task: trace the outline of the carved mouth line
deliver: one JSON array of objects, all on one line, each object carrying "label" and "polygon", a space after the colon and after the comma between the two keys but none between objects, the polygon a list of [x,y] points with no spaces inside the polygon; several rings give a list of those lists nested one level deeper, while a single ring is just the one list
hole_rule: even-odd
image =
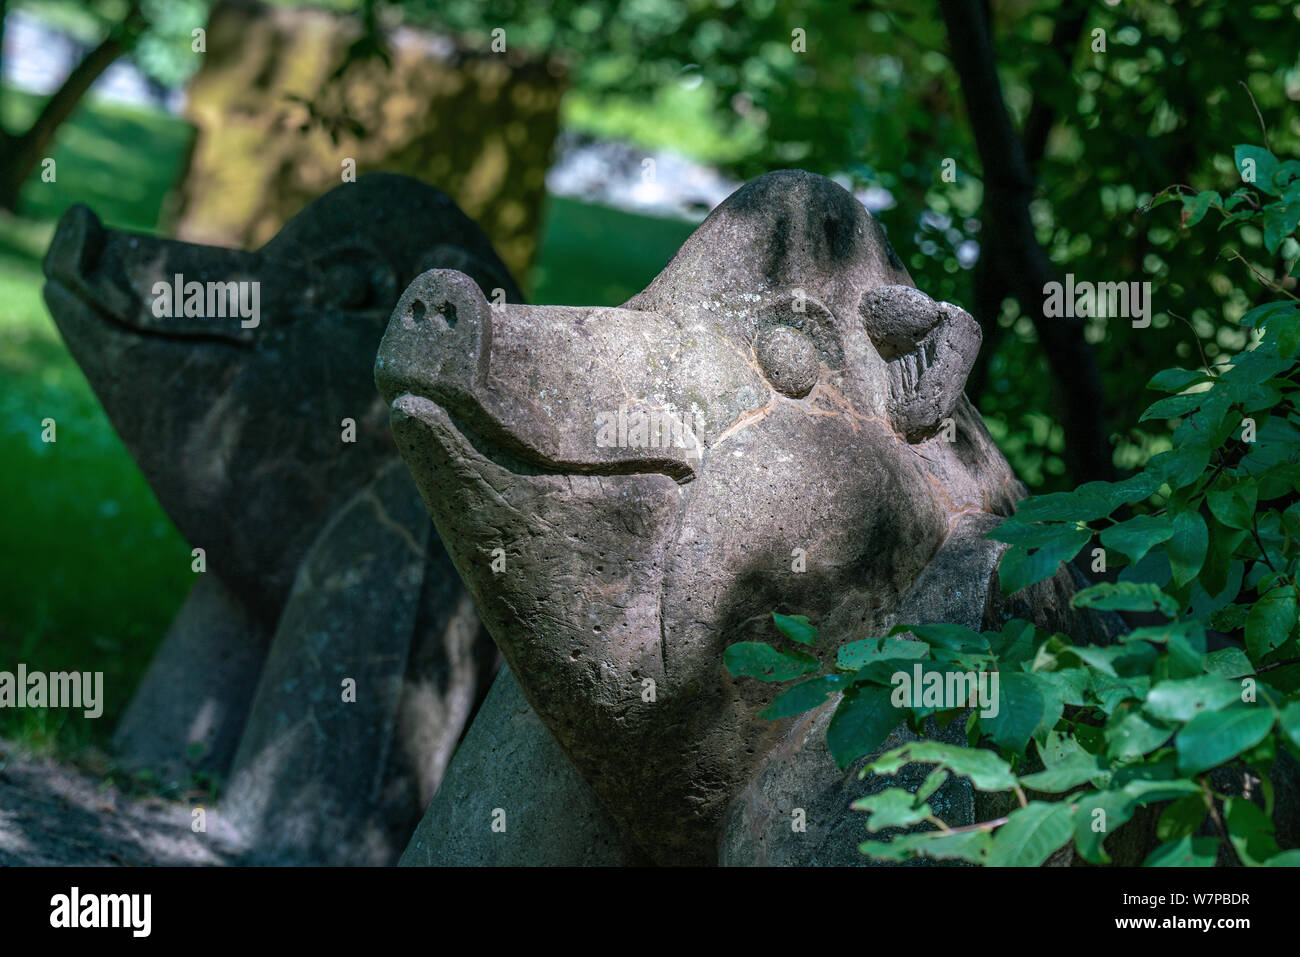
[{"label": "carved mouth line", "polygon": [[[594,463],[552,459],[529,445],[505,428],[492,422],[489,416],[471,397],[457,397],[457,402],[441,401],[411,392],[402,392],[391,404],[392,414],[415,418],[430,426],[445,446],[453,444],[466,456],[523,477],[550,475],[574,476],[665,475],[680,484],[693,479],[695,472],[689,465],[669,459],[626,459]],[[469,414],[461,413],[458,408],[468,406]]]},{"label": "carved mouth line", "polygon": [[200,331],[169,332],[152,325],[137,325],[127,321],[91,299],[79,289],[79,285],[68,283],[56,278],[46,278],[45,295],[72,301],[79,308],[89,313],[102,324],[121,332],[180,345],[213,344],[225,346],[235,349],[248,349],[252,347],[251,336],[228,333]]}]

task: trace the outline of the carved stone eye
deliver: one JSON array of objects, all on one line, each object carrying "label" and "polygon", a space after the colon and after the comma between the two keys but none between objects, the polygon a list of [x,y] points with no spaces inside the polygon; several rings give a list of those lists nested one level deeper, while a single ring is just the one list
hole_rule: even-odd
[{"label": "carved stone eye", "polygon": [[358,308],[370,304],[373,296],[370,278],[364,269],[354,265],[342,263],[335,263],[330,266],[324,276],[325,299],[332,304],[345,308]]},{"label": "carved stone eye", "polygon": [[390,308],[397,297],[396,279],[391,268],[378,253],[362,246],[346,246],[327,250],[313,262],[315,277],[307,292],[307,299],[318,306],[347,311],[371,310]]},{"label": "carved stone eye", "polygon": [[807,395],[816,383],[820,373],[820,356],[812,341],[803,333],[789,326],[777,325],[767,327],[759,334],[755,347],[758,360],[764,373],[773,386],[780,392],[792,398],[801,398]]}]

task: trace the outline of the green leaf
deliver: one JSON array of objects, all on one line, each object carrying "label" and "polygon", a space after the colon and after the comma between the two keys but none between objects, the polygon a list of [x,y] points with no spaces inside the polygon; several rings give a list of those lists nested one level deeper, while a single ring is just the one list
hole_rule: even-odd
[{"label": "green leaf", "polygon": [[1189,794],[1169,804],[1162,812],[1157,824],[1157,837],[1163,841],[1174,841],[1194,835],[1199,828],[1207,813],[1207,808],[1204,796],[1200,794]]},{"label": "green leaf", "polygon": [[1108,527],[1101,532],[1100,537],[1101,542],[1105,547],[1115,549],[1128,557],[1133,564],[1139,562],[1153,546],[1169,539],[1173,533],[1173,522],[1166,516],[1141,515]]},{"label": "green leaf", "polygon": [[1043,718],[1045,702],[1035,676],[1020,672],[1000,673],[996,714],[986,715],[981,712],[978,719],[981,730],[988,734],[1000,746],[1023,754],[1028,741]]},{"label": "green leaf", "polygon": [[1013,790],[1017,783],[1009,764],[991,750],[965,747],[934,741],[910,742],[883,754],[864,768],[863,773],[892,774],[908,763],[936,764],[956,775],[968,778],[977,790],[991,792]]},{"label": "green leaf", "polygon": [[1289,702],[1282,710],[1279,719],[1279,726],[1295,748],[1300,749],[1300,702]]},{"label": "green leaf", "polygon": [[1097,756],[1081,751],[1070,756],[1053,767],[1019,778],[1022,786],[1038,791],[1050,793],[1062,793],[1087,782],[1106,777],[1108,773]]},{"label": "green leaf", "polygon": [[1297,621],[1297,605],[1295,587],[1288,581],[1273,588],[1258,599],[1247,615],[1245,626],[1245,636],[1247,648],[1251,656],[1258,661],[1285,642],[1295,628]]},{"label": "green leaf", "polygon": [[1208,548],[1209,541],[1207,524],[1197,511],[1187,509],[1176,513],[1173,518],[1173,534],[1166,544],[1165,549],[1169,559],[1175,585],[1180,587],[1195,578],[1202,567]]},{"label": "green leaf", "polygon": [[1240,326],[1251,328],[1266,322],[1275,314],[1281,314],[1293,312],[1299,307],[1292,301],[1286,300],[1278,300],[1265,303],[1248,311],[1239,321]]},{"label": "green leaf", "polygon": [[[1194,587],[1192,615],[1204,616],[1212,608],[1216,610],[1236,598],[1240,589],[1240,575],[1244,570],[1244,564],[1231,558],[1247,533],[1242,530],[1229,529],[1216,519],[1210,523],[1210,543],[1198,582],[1199,592]],[[1231,582],[1232,591],[1227,590]]]},{"label": "green leaf", "polygon": [[1273,834],[1274,824],[1257,805],[1245,798],[1227,798],[1224,803],[1224,820],[1230,840],[1242,861],[1248,865],[1257,865],[1278,855],[1280,851]]},{"label": "green leaf", "polygon": [[1294,232],[1300,221],[1300,202],[1276,203],[1266,206],[1264,210],[1264,244],[1269,253],[1275,253],[1283,241]]},{"label": "green leaf", "polygon": [[1089,754],[1075,735],[1053,731],[1047,734],[1042,740],[1036,743],[1036,750],[1045,767],[1050,769],[1073,760],[1076,756]]},{"label": "green leaf", "polygon": [[[1194,676],[1204,672],[1205,654],[1203,625],[1198,635],[1194,636],[1183,633],[1174,633],[1167,644],[1169,656],[1168,669],[1170,677],[1175,678]],[[1199,626],[1201,622],[1193,622]]]},{"label": "green leaf", "polygon": [[1016,504],[1015,519],[1021,523],[1051,521],[1074,522],[1085,522],[1108,515],[1112,508],[1108,500],[1095,486],[1106,483],[1089,483],[1069,492],[1059,492],[1033,496]]},{"label": "green leaf", "polygon": [[1283,852],[1263,861],[1263,866],[1300,867],[1300,849],[1294,849]]},{"label": "green leaf", "polygon": [[1130,798],[1121,792],[1108,790],[1089,793],[1080,798],[1073,817],[1076,847],[1081,857],[1091,863],[1098,864],[1109,863],[1110,859],[1104,848],[1103,842],[1107,837],[1131,818],[1134,806]]},{"label": "green leaf", "polygon": [[1070,605],[1074,608],[1092,608],[1100,610],[1133,611],[1158,611],[1169,617],[1176,616],[1179,604],[1155,585],[1143,582],[1127,582],[1109,583],[1103,582],[1081,590],[1071,598]]},{"label": "green leaf", "polygon": [[819,707],[825,703],[828,695],[841,690],[853,680],[850,675],[819,675],[799,683],[785,690],[766,707],[759,712],[759,716],[767,720],[777,720],[805,712]]},{"label": "green leaf", "polygon": [[1238,484],[1226,490],[1208,492],[1206,498],[1211,513],[1224,525],[1230,528],[1247,530],[1252,528],[1258,489],[1254,484]]},{"label": "green leaf", "polygon": [[843,771],[858,758],[879,748],[903,718],[902,713],[890,703],[891,689],[875,685],[856,685],[845,692],[832,718],[827,731],[827,743],[838,767]]},{"label": "green leaf", "polygon": [[1072,834],[1072,813],[1068,804],[1053,802],[1032,802],[1013,811],[1002,826],[996,831],[987,861],[987,866],[1012,866],[1037,867],[1043,864],[1051,855],[1069,842]]},{"label": "green leaf", "polygon": [[[1034,674],[1058,697],[1063,705],[1080,706],[1084,704],[1084,696],[1091,684],[1091,677],[1085,668],[1062,668],[1054,671],[1035,670]],[[1044,695],[1049,692],[1044,688]]]},{"label": "green leaf", "polygon": [[1113,713],[1126,701],[1130,699],[1144,700],[1152,682],[1148,676],[1136,676],[1124,678],[1110,677],[1103,674],[1094,674],[1093,679],[1093,693],[1102,709],[1107,714]]},{"label": "green leaf", "polygon": [[1246,182],[1265,192],[1277,195],[1273,182],[1273,177],[1278,165],[1276,157],[1269,151],[1261,147],[1243,144],[1235,147],[1234,158],[1238,175]]},{"label": "green leaf", "polygon": [[1219,766],[1259,743],[1271,731],[1274,716],[1271,710],[1263,707],[1242,705],[1225,711],[1205,712],[1196,716],[1179,731],[1175,739],[1180,771],[1185,774],[1195,774]]},{"label": "green leaf", "polygon": [[1148,867],[1212,867],[1216,863],[1219,841],[1213,838],[1194,838],[1187,835],[1180,838],[1161,845],[1149,854],[1142,865]]},{"label": "green leaf", "polygon": [[1183,225],[1187,227],[1195,226],[1202,220],[1213,204],[1222,207],[1222,200],[1217,192],[1207,190],[1199,193],[1192,197],[1184,197],[1184,212],[1185,220]]},{"label": "green leaf", "polygon": [[1296,182],[1300,175],[1300,161],[1291,159],[1279,162],[1274,171],[1272,180],[1274,187],[1284,191],[1282,195],[1288,200],[1300,198],[1300,182]]},{"label": "green leaf", "polygon": [[1293,315],[1280,315],[1274,318],[1269,324],[1269,333],[1276,333],[1278,353],[1282,357],[1288,359],[1294,359],[1300,351],[1300,317]]},{"label": "green leaf", "polygon": [[1210,622],[1212,627],[1222,632],[1229,633],[1243,627],[1252,605],[1236,604],[1230,604],[1211,615]]},{"label": "green leaf", "polygon": [[842,646],[837,653],[837,667],[849,671],[856,671],[873,661],[897,659],[924,659],[928,654],[930,649],[926,643],[897,637],[890,636],[861,639]]},{"label": "green leaf", "polygon": [[926,800],[948,781],[950,774],[941,768],[934,768],[927,776],[915,793],[916,801],[921,802]]},{"label": "green leaf", "polygon": [[1244,188],[1234,191],[1224,202],[1224,210],[1230,211],[1247,202],[1248,198],[1251,194],[1249,190]]},{"label": "green leaf", "polygon": [[1162,481],[1168,483],[1172,489],[1176,490],[1187,487],[1201,477],[1209,462],[1211,449],[1203,444],[1190,444],[1155,455],[1148,463],[1147,469]]},{"label": "green leaf", "polygon": [[1009,670],[1018,667],[1020,663],[1032,659],[1038,646],[1044,637],[1042,632],[1030,623],[1021,619],[1012,619],[1003,625],[1001,632],[990,632],[985,635],[989,639],[991,652],[996,656],[1002,669]]},{"label": "green leaf", "polygon": [[1192,620],[1184,620],[1137,627],[1126,634],[1119,636],[1119,641],[1125,643],[1144,641],[1159,645],[1182,639],[1199,648],[1204,646],[1204,627],[1202,623]]},{"label": "green leaf", "polygon": [[1125,710],[1112,716],[1106,727],[1107,756],[1112,759],[1120,759],[1140,757],[1161,747],[1170,738],[1172,731],[1149,719],[1137,710]]},{"label": "green leaf", "polygon": [[910,633],[926,642],[934,648],[963,649],[975,649],[986,650],[989,644],[982,635],[964,626],[948,623],[930,623],[917,625],[898,625],[891,629],[891,635]]},{"label": "green leaf", "polygon": [[859,851],[878,860],[898,862],[920,857],[941,860],[963,860],[973,864],[982,864],[990,853],[992,836],[985,831],[977,830],[951,834],[939,831],[897,835],[889,842],[871,841],[860,844]]},{"label": "green leaf", "polygon": [[1168,721],[1187,722],[1203,711],[1216,711],[1241,701],[1241,683],[1210,675],[1204,675],[1199,677],[1158,682],[1150,691],[1145,702],[1145,710],[1155,718]]},{"label": "green leaf", "polygon": [[999,581],[1004,594],[1013,594],[1026,587],[1054,576],[1062,562],[1069,561],[1091,540],[1093,534],[1090,529],[1062,525],[1058,534],[1046,544],[1030,552],[1021,546],[1014,546],[1003,555],[999,568]]},{"label": "green leaf", "polygon": [[1221,379],[1226,387],[1239,392],[1246,387],[1259,385],[1276,376],[1286,373],[1291,367],[1291,362],[1268,354],[1265,350],[1257,349],[1239,354],[1234,358],[1232,367],[1222,374]]},{"label": "green leaf", "polygon": [[813,645],[818,636],[818,630],[810,624],[808,618],[802,615],[789,616],[773,612],[773,618],[777,628],[781,634],[795,642],[806,645]]},{"label": "green leaf", "polygon": [[1172,763],[1165,762],[1139,766],[1128,769],[1135,776],[1121,788],[1121,792],[1129,798],[1135,806],[1139,806],[1177,799],[1188,794],[1202,794],[1202,788],[1197,782],[1184,778],[1166,778],[1159,775],[1175,773]]},{"label": "green leaf", "polygon": [[1148,389],[1172,393],[1179,393],[1190,386],[1199,383],[1212,381],[1211,377],[1203,371],[1195,371],[1178,368],[1167,368],[1159,372],[1148,381],[1147,385]]},{"label": "green leaf", "polygon": [[1231,647],[1218,650],[1207,654],[1205,666],[1207,672],[1227,678],[1237,678],[1254,673],[1254,667],[1247,655],[1240,649]]},{"label": "green leaf", "polygon": [[[1172,419],[1179,418],[1198,408],[1208,395],[1203,392],[1196,393],[1183,393],[1160,399],[1150,405],[1140,416],[1139,423],[1153,419]],[[1151,464],[1155,465],[1156,459],[1153,459]]]},{"label": "green leaf", "polygon": [[1128,649],[1114,646],[1106,647],[1084,645],[1070,648],[1070,652],[1090,667],[1100,672],[1105,676],[1118,677],[1114,665],[1114,660],[1126,654]]},{"label": "green leaf", "polygon": [[[1080,856],[1091,863],[1108,863],[1110,859],[1103,848],[1103,841],[1131,818],[1136,808],[1147,804],[1176,799],[1191,793],[1199,793],[1200,787],[1192,780],[1154,780],[1147,778],[1132,781],[1121,789],[1092,792],[1081,797],[1074,815],[1075,840]],[[1136,769],[1137,773],[1151,774],[1156,770],[1151,765]]]},{"label": "green leaf", "polygon": [[867,829],[871,834],[890,827],[910,827],[923,822],[932,814],[930,806],[924,803],[918,803],[914,794],[902,788],[890,788],[856,800],[851,804],[851,809],[868,813]]},{"label": "green leaf", "polygon": [[724,664],[733,676],[754,678],[766,682],[783,682],[819,670],[820,664],[815,657],[796,651],[783,651],[763,642],[741,642],[729,646],[724,653]]},{"label": "green leaf", "polygon": [[1076,523],[1070,522],[1029,523],[1020,521],[1018,516],[1012,516],[1001,525],[985,533],[985,538],[1031,549],[1053,544],[1068,535],[1078,531]]},{"label": "green leaf", "polygon": [[1158,477],[1141,472],[1119,482],[1113,483],[1092,482],[1080,487],[1103,486],[1105,491],[1098,492],[1107,500],[1110,512],[1122,505],[1144,501],[1160,489],[1162,482]]}]

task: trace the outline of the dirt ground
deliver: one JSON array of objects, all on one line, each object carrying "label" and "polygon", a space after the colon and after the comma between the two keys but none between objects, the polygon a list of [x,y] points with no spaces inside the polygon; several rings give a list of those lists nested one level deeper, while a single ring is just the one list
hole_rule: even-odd
[{"label": "dirt ground", "polygon": [[37,865],[199,865],[216,866],[240,863],[240,839],[211,808],[205,807],[205,832],[192,829],[193,809],[201,805],[155,797],[131,797],[105,781],[103,776],[47,758],[24,754],[8,742],[0,738],[0,866]]}]

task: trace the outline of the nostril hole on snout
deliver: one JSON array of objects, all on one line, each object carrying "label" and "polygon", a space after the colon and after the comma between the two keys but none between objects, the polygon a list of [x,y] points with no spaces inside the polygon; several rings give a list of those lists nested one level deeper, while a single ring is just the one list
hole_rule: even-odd
[{"label": "nostril hole on snout", "polygon": [[453,302],[446,301],[440,306],[439,311],[446,322],[449,328],[454,328],[457,321],[457,311]]},{"label": "nostril hole on snout", "polygon": [[414,299],[411,303],[410,310],[413,320],[417,322],[423,320],[428,309],[422,301],[418,299]]}]

